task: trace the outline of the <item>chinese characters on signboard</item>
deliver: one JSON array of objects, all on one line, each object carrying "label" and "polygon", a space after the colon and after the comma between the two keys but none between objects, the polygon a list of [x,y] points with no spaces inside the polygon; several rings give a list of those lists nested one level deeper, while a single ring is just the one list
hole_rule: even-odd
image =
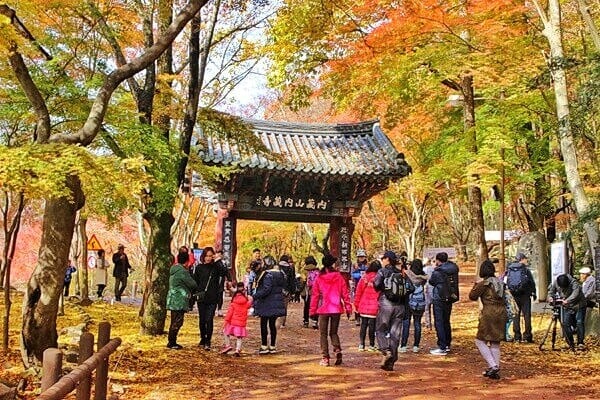
[{"label": "chinese characters on signboard", "polygon": [[223,251],[223,261],[226,266],[231,266],[231,262],[233,255],[234,244],[235,234],[235,219],[225,218],[223,221],[222,249]]},{"label": "chinese characters on signboard", "polygon": [[276,195],[267,195],[263,196],[256,196],[254,204],[256,207],[273,209],[276,208],[294,210],[304,210],[327,211],[331,210],[331,201],[329,200],[317,199],[309,197],[296,197]]},{"label": "chinese characters on signboard", "polygon": [[339,243],[340,247],[339,254],[340,255],[339,260],[340,272],[350,272],[351,260],[350,254],[351,248],[349,227],[345,226],[341,226],[339,232]]}]

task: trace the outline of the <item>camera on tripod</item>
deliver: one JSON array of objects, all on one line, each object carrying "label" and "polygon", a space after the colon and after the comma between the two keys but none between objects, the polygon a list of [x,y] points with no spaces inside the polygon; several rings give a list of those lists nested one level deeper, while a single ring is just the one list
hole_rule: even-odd
[{"label": "camera on tripod", "polygon": [[551,298],[549,303],[552,307],[553,313],[560,312],[560,310],[563,304],[563,300],[564,300],[560,295],[559,293],[554,293]]},{"label": "camera on tripod", "polygon": [[560,295],[559,293],[553,293],[549,301],[549,304],[552,308],[552,317],[549,325],[541,341],[539,346],[539,350],[542,351],[547,338],[551,333],[551,340],[552,350],[555,350],[557,334],[557,326],[561,325],[561,321],[563,304],[564,299]]}]

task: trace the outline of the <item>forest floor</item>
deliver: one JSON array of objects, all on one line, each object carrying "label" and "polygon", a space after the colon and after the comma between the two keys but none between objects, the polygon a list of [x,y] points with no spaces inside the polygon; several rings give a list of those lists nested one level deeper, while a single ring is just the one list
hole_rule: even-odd
[{"label": "forest floor", "polygon": [[[452,352],[446,356],[432,356],[428,351],[436,344],[435,331],[424,327],[420,353],[402,353],[393,372],[384,372],[379,367],[382,358],[379,353],[359,352],[357,348],[359,329],[352,320],[343,319],[339,329],[344,357],[342,366],[321,367],[319,361],[319,331],[302,327],[302,303],[291,303],[286,327],[278,330],[278,353],[270,355],[258,355],[260,332],[257,318],[249,318],[249,337],[245,340],[241,357],[220,354],[222,318],[216,317],[212,352],[198,348],[198,318],[196,313],[187,313],[178,341],[185,347],[181,351],[166,349],[166,335],[155,337],[140,336],[136,305],[97,301],[88,307],[82,307],[75,300],[66,302],[65,315],[58,318],[60,345],[68,345],[71,340],[67,327],[75,326],[89,319],[89,331],[96,335],[98,322],[105,320],[112,324],[112,337],[120,337],[123,343],[110,359],[110,391],[112,399],[170,400],[175,399],[296,399],[302,397],[313,399],[474,399],[492,398],[511,399],[600,399],[600,342],[594,338],[586,338],[587,351],[539,351],[538,344],[551,320],[549,311],[534,316],[533,321],[535,344],[502,343],[501,380],[491,380],[482,376],[485,365],[474,344],[478,313],[478,303],[468,301],[467,295],[473,273],[461,273],[461,301],[455,305],[452,317],[453,335]],[[15,386],[24,374],[18,350],[20,295],[14,294],[11,327],[11,350],[9,354],[0,353],[0,382]],[[39,392],[39,380],[30,376],[27,389],[19,394],[20,398],[33,399]],[[556,340],[558,350],[565,345],[561,338]],[[412,337],[408,344],[412,350]]]}]

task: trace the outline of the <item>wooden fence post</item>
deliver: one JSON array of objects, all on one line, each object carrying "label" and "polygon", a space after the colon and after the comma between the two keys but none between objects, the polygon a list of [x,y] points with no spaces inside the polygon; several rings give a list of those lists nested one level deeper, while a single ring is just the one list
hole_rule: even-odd
[{"label": "wooden fence post", "polygon": [[[84,332],[80,338],[79,351],[79,355],[78,364],[80,365],[84,363],[88,358],[92,356],[93,352],[94,338],[93,334],[88,332]],[[91,392],[91,374],[82,379],[82,381],[78,384],[76,392],[76,400],[89,400]]]},{"label": "wooden fence post", "polygon": [[[106,400],[107,392],[108,369],[109,363],[108,357],[99,363],[96,369],[96,378],[94,400]],[[110,322],[104,321],[99,323],[98,339],[97,344],[97,351],[104,347],[110,340],[110,335],[111,327]]]},{"label": "wooden fence post", "polygon": [[41,384],[42,393],[56,383],[59,379],[62,372],[62,353],[59,349],[53,348],[47,348],[43,353],[43,368]]}]

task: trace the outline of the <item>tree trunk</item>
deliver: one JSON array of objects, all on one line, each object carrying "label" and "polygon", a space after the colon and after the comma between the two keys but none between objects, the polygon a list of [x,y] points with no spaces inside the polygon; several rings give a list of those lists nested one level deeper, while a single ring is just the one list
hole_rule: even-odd
[{"label": "tree trunk", "polygon": [[25,203],[23,193],[19,193],[17,197],[16,211],[9,228],[8,225],[8,217],[10,205],[10,193],[6,192],[5,204],[2,210],[4,227],[4,236],[3,259],[6,261],[2,267],[2,276],[0,282],[4,283],[4,296],[5,312],[3,318],[2,347],[4,352],[8,352],[9,344],[9,331],[10,313],[12,302],[10,297],[11,269],[12,262],[16,248],[16,241],[20,227],[21,218],[24,208]]},{"label": "tree trunk", "polygon": [[578,161],[570,121],[570,114],[566,73],[564,69],[565,60],[562,42],[560,4],[558,0],[549,0],[548,5],[548,16],[543,10],[537,1],[534,2],[544,25],[543,33],[549,42],[551,56],[550,61],[550,70],[553,79],[561,153],[563,158],[567,180],[573,199],[577,213],[580,218],[587,218],[583,225],[587,236],[591,252],[599,245],[599,230],[597,221],[588,216],[590,209],[589,201],[582,184],[578,168]]},{"label": "tree trunk", "polygon": [[[485,229],[482,205],[482,195],[480,187],[477,184],[478,176],[474,175],[468,187],[468,193],[472,220],[473,238],[476,249],[477,260],[476,263],[478,273],[478,267],[488,256],[487,245],[485,239]],[[475,102],[473,86],[473,76],[468,73],[462,76],[460,85],[464,100],[464,129],[467,136],[467,141],[473,154],[477,154],[478,150],[475,126]]]},{"label": "tree trunk", "polygon": [[578,8],[583,19],[594,44],[596,53],[600,51],[600,35],[593,19],[590,13],[586,0],[578,0]]},{"label": "tree trunk", "polygon": [[45,206],[41,240],[37,264],[28,282],[23,303],[22,318],[21,354],[24,364],[28,366],[41,363],[43,351],[48,348],[57,346],[56,320],[58,309],[58,304],[62,291],[70,246],[73,235],[77,210],[83,206],[84,198],[79,178],[72,176],[66,178],[66,183],[74,199],[64,197],[51,199],[47,201]]},{"label": "tree trunk", "polygon": [[79,220],[77,226],[77,234],[79,239],[78,242],[80,246],[79,253],[80,255],[77,267],[78,271],[77,276],[79,280],[80,293],[81,297],[81,304],[86,305],[90,305],[91,303],[89,296],[89,282],[87,260],[88,256],[87,247],[87,235],[86,231],[87,221],[87,217],[83,216],[79,212]]},{"label": "tree trunk", "polygon": [[169,271],[173,261],[173,257],[171,253],[171,238],[170,233],[174,218],[171,212],[166,211],[155,215],[147,215],[146,218],[150,226],[150,232],[145,273],[145,278],[143,300],[143,306],[140,310],[141,322],[141,330],[143,334],[156,335],[164,333],[164,329],[166,317],[166,301],[169,285]]}]

